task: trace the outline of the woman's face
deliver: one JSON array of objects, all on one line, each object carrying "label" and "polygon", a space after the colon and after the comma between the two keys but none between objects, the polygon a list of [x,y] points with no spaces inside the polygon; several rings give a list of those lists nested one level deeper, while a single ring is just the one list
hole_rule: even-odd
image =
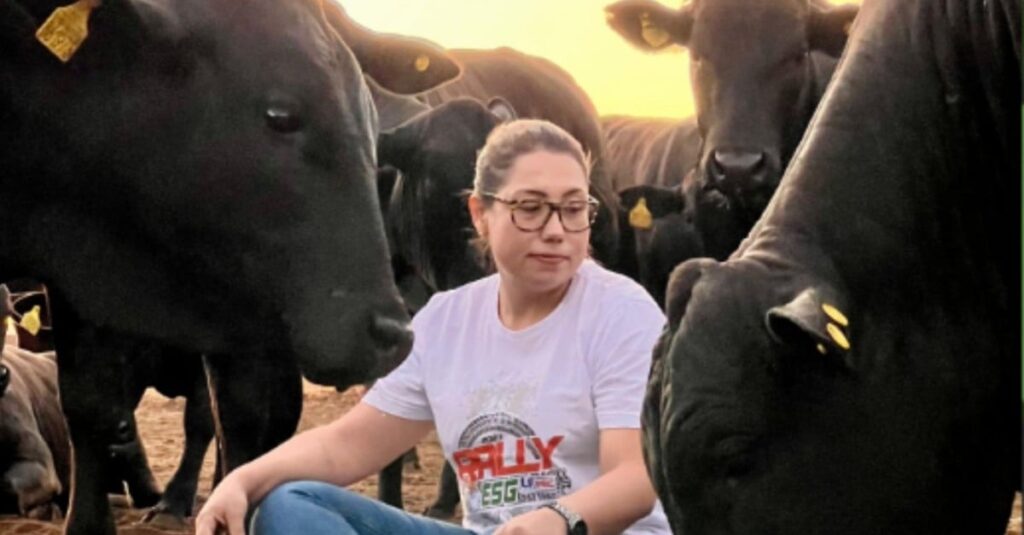
[{"label": "woman's face", "polygon": [[[524,231],[513,224],[510,205],[495,200],[485,209],[479,199],[471,198],[470,205],[476,230],[488,241],[497,268],[503,280],[531,292],[554,291],[568,283],[588,253],[590,229],[580,232],[566,232],[557,214],[553,213],[544,226],[533,232]],[[550,201],[561,204],[571,201],[586,201],[588,197],[587,179],[580,164],[568,154],[539,150],[519,156],[514,162],[501,189],[493,193],[502,199],[515,201],[532,200]]]}]

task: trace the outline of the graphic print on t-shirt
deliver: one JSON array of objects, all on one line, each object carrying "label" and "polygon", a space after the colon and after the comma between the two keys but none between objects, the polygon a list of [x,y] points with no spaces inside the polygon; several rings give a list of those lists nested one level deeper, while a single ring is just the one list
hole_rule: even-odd
[{"label": "graphic print on t-shirt", "polygon": [[[506,510],[511,516],[536,508],[538,504],[553,501],[569,493],[572,483],[565,469],[554,464],[553,456],[565,436],[539,436],[525,422],[508,413],[498,412],[481,415],[472,420],[460,435],[458,446],[452,457],[467,509],[473,513],[488,517],[488,511]],[[495,515],[502,518],[509,515]]]}]

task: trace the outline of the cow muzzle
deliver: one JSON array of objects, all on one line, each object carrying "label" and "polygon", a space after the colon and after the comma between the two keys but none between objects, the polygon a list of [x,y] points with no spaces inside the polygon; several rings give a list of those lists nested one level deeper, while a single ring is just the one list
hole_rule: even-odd
[{"label": "cow muzzle", "polygon": [[712,149],[706,159],[703,186],[705,190],[716,190],[722,193],[738,211],[749,214],[756,219],[767,205],[778,181],[780,171],[775,159],[767,151],[754,149]]}]

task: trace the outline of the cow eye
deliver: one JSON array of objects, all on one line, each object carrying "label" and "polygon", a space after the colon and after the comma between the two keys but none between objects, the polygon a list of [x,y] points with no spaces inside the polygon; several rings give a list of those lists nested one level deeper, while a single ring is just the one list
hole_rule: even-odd
[{"label": "cow eye", "polygon": [[267,125],[272,129],[278,132],[287,134],[296,132],[304,128],[305,122],[297,106],[283,102],[272,102],[267,107],[264,115]]}]

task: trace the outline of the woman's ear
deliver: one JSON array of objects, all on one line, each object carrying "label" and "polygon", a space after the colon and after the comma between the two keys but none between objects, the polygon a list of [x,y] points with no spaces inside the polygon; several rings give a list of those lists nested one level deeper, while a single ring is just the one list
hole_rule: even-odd
[{"label": "woman's ear", "polygon": [[488,236],[488,230],[487,221],[484,215],[485,208],[482,200],[475,195],[469,195],[467,200],[469,212],[474,226],[478,235],[482,238],[486,239]]}]

